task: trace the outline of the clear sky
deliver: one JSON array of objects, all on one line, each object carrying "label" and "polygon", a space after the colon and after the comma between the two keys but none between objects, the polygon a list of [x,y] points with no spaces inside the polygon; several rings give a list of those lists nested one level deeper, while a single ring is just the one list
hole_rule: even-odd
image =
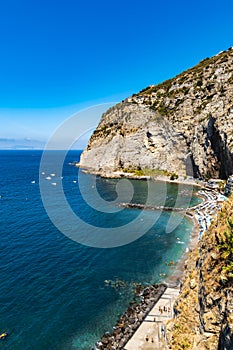
[{"label": "clear sky", "polygon": [[[122,0],[114,1],[108,0],[42,0],[38,1],[26,0],[7,0],[0,3],[0,39],[1,43],[0,64],[0,116],[1,126],[0,137],[27,137],[46,139],[57,125],[64,119],[81,108],[104,102],[119,101],[151,84],[155,84],[167,79],[196,64],[205,57],[214,55],[233,46],[233,27],[232,23],[233,5],[232,0],[198,0],[194,1]],[[85,124],[85,120],[80,121]]]}]

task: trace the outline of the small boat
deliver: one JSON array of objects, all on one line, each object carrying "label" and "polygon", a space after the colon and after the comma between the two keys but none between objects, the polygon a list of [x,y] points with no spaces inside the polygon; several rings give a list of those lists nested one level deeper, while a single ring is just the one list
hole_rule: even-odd
[{"label": "small boat", "polygon": [[8,335],[8,333],[6,332],[4,332],[0,334],[0,340],[5,339]]}]

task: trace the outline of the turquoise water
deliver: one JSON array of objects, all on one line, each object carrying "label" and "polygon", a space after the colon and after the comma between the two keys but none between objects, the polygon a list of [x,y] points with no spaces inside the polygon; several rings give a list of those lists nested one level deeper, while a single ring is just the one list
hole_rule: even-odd
[{"label": "turquoise water", "polygon": [[[9,337],[0,343],[0,349],[23,350],[42,349],[67,350],[80,349],[89,350],[104,332],[110,330],[131,299],[134,282],[147,283],[159,282],[164,279],[164,275],[171,273],[171,268],[167,266],[167,262],[180,259],[188,244],[192,223],[185,218],[172,232],[165,232],[171,214],[167,212],[162,213],[157,221],[147,233],[130,244],[108,249],[87,247],[69,239],[52,224],[42,204],[39,187],[39,168],[41,156],[41,151],[1,151],[0,196],[1,239],[0,244],[0,331],[8,331]],[[102,227],[119,227],[123,224],[131,221],[140,214],[140,210],[126,209],[114,214],[101,213],[91,208],[83,200],[77,184],[77,168],[69,165],[70,162],[78,160],[79,152],[71,151],[67,156],[63,170],[63,184],[67,199],[74,211],[85,220]],[[110,201],[116,199],[116,180],[96,178],[91,175],[81,174],[87,183],[95,183],[99,193],[106,200]],[[131,181],[134,188],[133,202],[144,202],[146,194],[146,181]],[[172,184],[167,184],[166,205],[175,205],[178,187]],[[124,287],[116,289],[106,286],[104,280],[124,280]],[[161,183],[153,183],[154,194],[159,193]],[[187,185],[180,196],[184,198],[191,189]],[[151,210],[145,213],[149,220],[157,214]],[[155,194],[155,204],[159,203],[161,196]],[[192,205],[199,201],[193,196]],[[185,243],[177,244],[177,237]],[[56,181],[56,174],[52,181]]]}]

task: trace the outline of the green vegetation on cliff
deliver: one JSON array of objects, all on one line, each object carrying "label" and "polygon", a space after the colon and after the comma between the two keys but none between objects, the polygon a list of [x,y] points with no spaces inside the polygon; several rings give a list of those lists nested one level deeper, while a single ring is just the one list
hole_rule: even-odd
[{"label": "green vegetation on cliff", "polygon": [[158,176],[166,177],[171,180],[175,180],[179,178],[179,176],[175,173],[164,170],[159,169],[143,168],[138,168],[130,167],[128,168],[124,168],[122,169],[124,173],[131,173],[135,175],[136,176],[148,176],[157,178]]},{"label": "green vegetation on cliff", "polygon": [[226,282],[231,281],[233,278],[233,219],[233,214],[231,214],[231,216],[226,220],[227,226],[226,230],[225,230],[223,235],[220,238],[220,243],[218,246],[218,248],[220,252],[221,259],[223,259],[224,263],[224,265],[222,269],[222,278],[224,278]]}]

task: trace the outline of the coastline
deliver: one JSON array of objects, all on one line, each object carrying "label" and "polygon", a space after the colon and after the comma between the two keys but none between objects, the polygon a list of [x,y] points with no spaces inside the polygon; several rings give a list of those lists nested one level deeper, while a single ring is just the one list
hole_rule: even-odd
[{"label": "coastline", "polygon": [[[145,286],[140,285],[140,292],[136,296],[142,296],[140,303],[138,304],[133,301],[131,302],[129,307],[114,327],[112,333],[105,333],[94,349],[99,350],[108,349],[112,349],[112,345],[116,349],[124,349],[125,344],[133,337],[135,333],[142,324],[150,312],[156,304],[159,301],[166,289],[171,287],[180,289],[182,279],[185,274],[188,260],[194,249],[196,248],[201,237],[200,233],[203,228],[203,222],[205,222],[206,224],[206,230],[208,229],[207,225],[207,204],[215,200],[217,204],[217,193],[213,191],[213,196],[210,197],[210,191],[208,194],[203,191],[197,195],[203,198],[203,202],[193,208],[191,207],[185,214],[186,217],[193,222],[193,228],[190,234],[190,240],[187,248],[181,258],[175,266],[175,268],[167,278],[159,285]],[[216,210],[212,218],[217,214],[221,206],[215,204]],[[198,220],[197,213],[203,215],[203,221]],[[122,318],[126,323],[126,327],[121,328]],[[148,299],[144,298],[144,292]],[[133,311],[133,317],[131,316]],[[162,289],[163,293],[161,293]]]},{"label": "coastline", "polygon": [[112,332],[107,332],[102,336],[100,340],[96,342],[95,346],[92,350],[120,349],[123,350],[128,343],[134,336],[139,329],[143,324],[150,313],[166,292],[167,289],[173,288],[180,289],[180,285],[181,279],[185,271],[185,263],[190,253],[197,243],[198,239],[198,228],[197,221],[193,220],[195,224],[191,233],[190,232],[191,238],[189,244],[189,252],[185,252],[172,272],[164,281],[157,284],[149,285],[138,284],[135,289],[134,298],[129,304],[128,308],[126,310],[120,317],[117,322],[112,328]]},{"label": "coastline", "polygon": [[189,256],[196,247],[198,243],[198,239],[199,227],[197,219],[193,216],[191,216],[186,213],[185,215],[188,220],[192,221],[193,225],[193,229],[190,233],[190,238],[189,243],[185,251],[175,266],[175,267],[171,274],[165,278],[164,283],[169,286],[176,287],[180,286],[181,280],[185,272],[186,266],[186,261],[188,260]]},{"label": "coastline", "polygon": [[[180,260],[177,264],[173,272],[164,282],[168,284],[177,283],[181,281],[185,272],[188,260],[190,255],[197,246],[202,236],[208,229],[212,221],[217,214],[221,208],[221,206],[218,202],[218,194],[215,190],[210,191],[200,190],[196,195],[204,200],[200,204],[194,207],[189,207],[185,214],[186,218],[193,222],[193,228],[190,234],[190,240],[187,248]],[[213,205],[213,201],[215,210],[208,214],[208,204]],[[212,192],[211,197],[209,196]]]},{"label": "coastline", "polygon": [[191,177],[186,177],[188,178],[181,177],[177,179],[171,180],[169,176],[161,175],[152,175],[154,176],[144,175],[140,176],[133,173],[129,173],[118,170],[119,171],[110,171],[96,170],[92,168],[82,167],[81,163],[73,163],[75,164],[70,164],[72,165],[79,168],[83,173],[97,175],[103,178],[110,178],[115,179],[124,178],[138,180],[145,180],[143,181],[149,180],[165,182],[177,184],[183,184],[196,186],[201,187],[205,187],[205,181],[198,180]]},{"label": "coastline", "polygon": [[[211,222],[221,208],[221,197],[219,192],[208,186],[206,182],[190,178],[181,178],[172,180],[165,176],[140,176],[130,173],[125,173],[121,171],[113,172],[93,171],[93,169],[84,169],[80,166],[76,164],[82,172],[99,176],[105,178],[126,178],[136,180],[166,182],[174,184],[189,185],[194,186],[199,188],[198,193],[194,194],[204,200],[199,204],[188,208],[176,208],[173,210],[181,211],[187,219],[192,221],[193,225],[192,230],[190,230],[190,238],[186,249],[178,261],[174,264],[168,265],[173,267],[168,275],[164,277],[164,280],[155,285],[140,285],[140,294],[136,294],[136,298],[140,298],[140,302],[133,300],[129,303],[129,307],[127,309],[118,320],[112,331],[105,333],[92,349],[93,350],[117,349],[124,350],[126,345],[130,347],[132,342],[133,350],[148,349],[148,345],[145,340],[145,331],[148,327],[145,328],[146,323],[151,316],[153,310],[157,310],[159,305],[167,298],[166,291],[173,289],[177,291],[177,295],[173,302],[171,318],[161,322],[166,332],[170,338],[170,331],[169,326],[176,311],[175,306],[179,297],[184,279],[188,272],[190,260],[195,252],[199,242],[204,232],[208,231]],[[156,210],[156,207],[145,207],[143,208],[135,203],[135,208],[150,210]],[[157,329],[161,336],[162,329],[158,325]],[[153,319],[155,324],[160,324],[161,321]],[[123,203],[123,206],[132,205],[129,203]],[[162,294],[160,288],[165,288]],[[143,333],[143,338],[137,336]],[[165,343],[168,341],[164,338]]]}]

